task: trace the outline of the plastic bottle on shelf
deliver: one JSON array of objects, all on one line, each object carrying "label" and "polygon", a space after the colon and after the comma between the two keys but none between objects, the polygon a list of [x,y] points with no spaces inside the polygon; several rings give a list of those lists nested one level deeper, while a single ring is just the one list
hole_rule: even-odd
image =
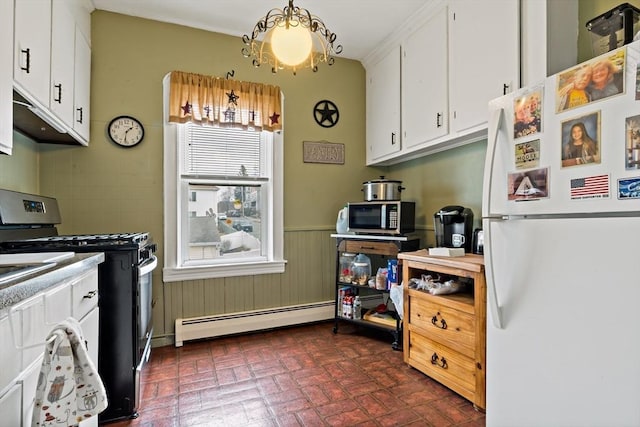
[{"label": "plastic bottle on shelf", "polygon": [[353,297],[349,296],[347,296],[343,301],[343,317],[349,319],[353,319],[353,304],[352,306]]},{"label": "plastic bottle on shelf", "polygon": [[339,234],[345,234],[347,233],[348,225],[348,207],[345,205],[342,209],[338,211],[338,213],[336,223],[336,232]]},{"label": "plastic bottle on shelf", "polygon": [[398,285],[398,263],[397,259],[388,259],[387,282],[387,290],[389,290],[394,286]]},{"label": "plastic bottle on shelf", "polygon": [[360,296],[356,296],[353,303],[353,319],[361,319],[361,301],[359,297]]}]

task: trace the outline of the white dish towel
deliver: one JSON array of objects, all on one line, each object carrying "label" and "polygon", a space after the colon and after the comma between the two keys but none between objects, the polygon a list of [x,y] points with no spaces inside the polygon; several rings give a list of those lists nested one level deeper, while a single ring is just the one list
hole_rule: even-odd
[{"label": "white dish towel", "polygon": [[80,422],[98,414],[107,407],[107,399],[104,386],[95,365],[89,357],[80,325],[76,319],[70,317],[54,327],[47,338],[43,361],[37,385],[35,403],[32,421],[32,427],[39,427],[52,425],[61,426],[77,426]]}]

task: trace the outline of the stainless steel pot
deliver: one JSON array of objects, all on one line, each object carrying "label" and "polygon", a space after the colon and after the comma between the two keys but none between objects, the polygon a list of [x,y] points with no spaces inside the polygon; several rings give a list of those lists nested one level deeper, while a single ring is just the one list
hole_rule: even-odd
[{"label": "stainless steel pot", "polygon": [[376,180],[371,180],[363,183],[364,201],[386,201],[401,200],[401,191],[405,188],[401,186],[402,181],[384,179],[384,176],[380,176],[380,179]]}]

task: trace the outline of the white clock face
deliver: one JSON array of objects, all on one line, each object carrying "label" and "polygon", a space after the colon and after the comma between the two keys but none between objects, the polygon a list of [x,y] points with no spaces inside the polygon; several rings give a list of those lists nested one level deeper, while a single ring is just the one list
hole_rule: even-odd
[{"label": "white clock face", "polygon": [[144,133],[143,127],[139,121],[131,117],[125,116],[114,118],[109,125],[108,130],[109,136],[115,143],[125,147],[131,147],[136,145],[143,139]]}]

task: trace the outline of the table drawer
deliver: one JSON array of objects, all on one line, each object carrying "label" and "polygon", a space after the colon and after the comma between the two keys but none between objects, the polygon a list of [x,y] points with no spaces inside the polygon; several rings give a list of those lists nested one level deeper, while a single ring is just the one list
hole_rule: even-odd
[{"label": "table drawer", "polygon": [[397,245],[392,242],[380,242],[366,241],[346,240],[341,243],[341,247],[338,249],[343,252],[362,253],[392,256],[397,255],[399,251]]},{"label": "table drawer", "polygon": [[475,335],[476,317],[439,303],[433,299],[426,296],[424,298],[410,297],[408,311],[408,323],[413,331],[416,328],[420,329],[420,332],[429,338],[453,348],[471,358],[475,357]]},{"label": "table drawer", "polygon": [[473,401],[474,399],[476,381],[475,376],[476,371],[474,360],[418,333],[410,331],[409,359],[411,366],[415,367],[427,375],[449,387],[469,400]]}]

